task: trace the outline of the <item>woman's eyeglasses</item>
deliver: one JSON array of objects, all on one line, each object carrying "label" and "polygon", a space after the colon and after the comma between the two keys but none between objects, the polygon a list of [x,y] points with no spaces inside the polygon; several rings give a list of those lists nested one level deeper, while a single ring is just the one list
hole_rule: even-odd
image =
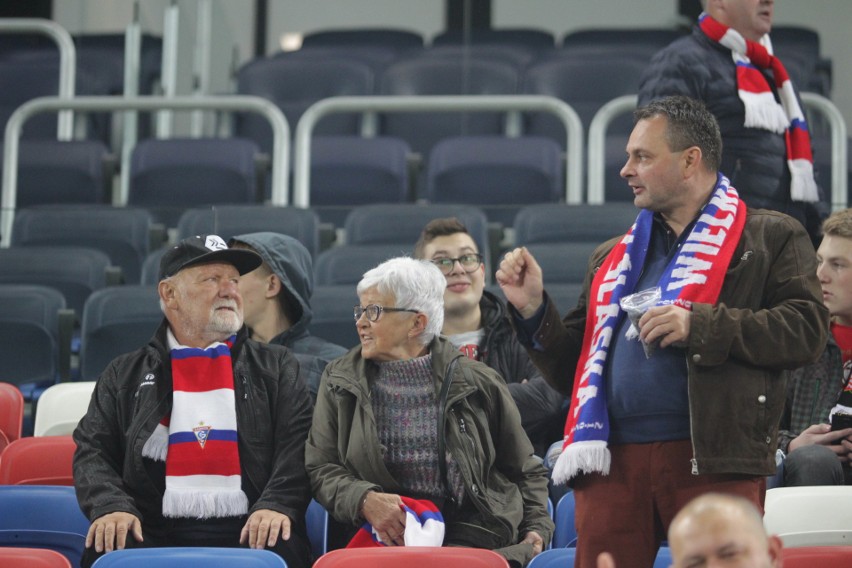
[{"label": "woman's eyeglasses", "polygon": [[481,266],[483,261],[483,255],[475,253],[469,253],[456,258],[439,258],[431,259],[431,262],[437,266],[445,276],[451,273],[456,262],[460,264],[463,270],[468,273],[473,272]]},{"label": "woman's eyeglasses", "polygon": [[386,307],[375,304],[370,304],[366,306],[355,305],[353,311],[354,318],[357,322],[365,313],[368,321],[374,322],[378,320],[383,312],[403,312],[420,313],[418,310],[403,308]]}]

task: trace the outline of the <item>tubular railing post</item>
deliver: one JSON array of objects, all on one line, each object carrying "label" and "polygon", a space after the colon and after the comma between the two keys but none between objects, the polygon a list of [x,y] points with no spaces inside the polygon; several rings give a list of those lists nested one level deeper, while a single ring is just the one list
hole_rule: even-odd
[{"label": "tubular railing post", "polygon": [[[197,96],[203,96],[209,94],[211,81],[212,12],[212,5],[210,0],[198,0],[197,7],[196,38],[194,56],[194,70],[193,93]],[[191,125],[191,136],[196,137],[204,136],[205,115],[203,111],[198,110],[192,112]]]},{"label": "tubular railing post", "polygon": [[847,151],[848,142],[846,125],[842,115],[835,105],[828,99],[818,94],[809,92],[802,92],[801,97],[805,106],[821,113],[828,119],[831,130],[831,152],[832,176],[831,199],[832,210],[844,209],[848,206]]},{"label": "tubular railing post", "polygon": [[[69,99],[74,97],[75,91],[76,69],[76,48],[70,35],[65,29],[53,21],[35,18],[11,18],[7,19],[0,19],[0,33],[23,33],[36,32],[50,37],[58,46],[60,57],[60,64],[58,93],[59,97]],[[73,136],[73,111],[65,110],[59,113],[57,127],[57,139],[63,141],[71,140]]]},{"label": "tubular railing post", "polygon": [[388,113],[403,112],[513,112],[542,111],[557,115],[566,127],[567,170],[566,175],[566,203],[577,204],[582,202],[583,163],[582,159],[583,145],[583,128],[579,115],[566,103],[553,97],[534,95],[501,95],[487,96],[478,95],[474,96],[423,96],[413,97],[395,96],[331,97],[314,103],[304,112],[297,125],[295,139],[294,188],[293,205],[304,209],[310,206],[310,140],[317,121],[328,114],[344,112]]},{"label": "tubular railing post", "polygon": [[[180,10],[176,0],[171,0],[171,4],[166,8],[164,16],[163,48],[162,59],[162,77],[163,97],[174,97],[177,93],[177,67],[179,31],[179,22]],[[173,113],[169,111],[161,111],[157,113],[156,126],[156,138],[170,138],[173,130]]]},{"label": "tubular railing post", "polygon": [[[126,27],[125,36],[123,91],[124,97],[136,97],[139,93],[139,81],[141,54],[141,26],[139,20],[139,5],[138,0],[134,4],[134,12],[133,21]],[[138,111],[130,110],[123,113],[121,155],[121,164],[129,164],[130,155],[136,143],[138,135]],[[120,173],[120,184],[116,204],[122,206],[126,205],[129,191],[129,169],[122,167]]]},{"label": "tubular railing post", "polygon": [[605,171],[605,152],[606,130],[614,118],[626,111],[635,109],[639,98],[635,95],[625,95],[616,98],[606,103],[597,111],[590,124],[588,136],[588,179],[587,200],[588,204],[604,204],[605,189],[604,185]]},{"label": "tubular railing post", "polygon": [[[272,205],[288,206],[288,190],[287,183],[290,149],[289,145],[290,131],[286,118],[278,107],[268,100],[257,96],[238,96],[180,97],[140,97],[96,96],[67,99],[59,97],[44,97],[31,100],[16,109],[7,122],[4,137],[2,181],[2,192],[0,202],[0,246],[9,248],[16,205],[18,162],[20,137],[24,123],[32,116],[40,113],[68,109],[84,112],[123,111],[127,110],[152,111],[163,109],[190,111],[196,109],[254,112],[261,114],[268,119],[273,129],[272,182]],[[128,169],[130,164],[124,163],[121,168]]]}]

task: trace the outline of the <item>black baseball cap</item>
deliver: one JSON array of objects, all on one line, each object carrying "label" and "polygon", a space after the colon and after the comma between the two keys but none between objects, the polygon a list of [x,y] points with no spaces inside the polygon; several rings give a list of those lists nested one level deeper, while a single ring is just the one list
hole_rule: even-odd
[{"label": "black baseball cap", "polygon": [[250,250],[229,248],[223,239],[217,235],[198,235],[181,240],[164,254],[160,262],[159,279],[161,281],[176,274],[182,269],[197,265],[215,262],[221,262],[232,264],[238,271],[242,275],[252,271],[261,265],[262,259],[259,255]]}]

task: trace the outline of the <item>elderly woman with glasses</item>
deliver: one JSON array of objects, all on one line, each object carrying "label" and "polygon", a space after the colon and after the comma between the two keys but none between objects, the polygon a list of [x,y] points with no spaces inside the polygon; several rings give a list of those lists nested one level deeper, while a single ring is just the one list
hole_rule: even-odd
[{"label": "elderly woman with glasses", "polygon": [[554,526],[547,512],[547,475],[522,428],[519,413],[502,379],[487,366],[466,357],[441,335],[445,278],[433,263],[407,258],[394,258],[365,273],[356,290],[361,303],[353,309],[361,345],[328,365],[322,379],[306,449],[306,465],[315,498],[347,529],[344,542],[367,522],[381,542],[390,546],[405,544],[406,522],[401,497],[432,501],[443,514],[446,531],[443,545],[494,549],[514,565],[523,566],[550,540]]}]

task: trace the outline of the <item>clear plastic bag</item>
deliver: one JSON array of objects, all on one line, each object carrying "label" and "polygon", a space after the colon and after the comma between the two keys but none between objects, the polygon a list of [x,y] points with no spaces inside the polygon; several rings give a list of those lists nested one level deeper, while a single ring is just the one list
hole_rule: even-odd
[{"label": "clear plastic bag", "polygon": [[[619,303],[621,308],[626,312],[631,322],[630,327],[625,335],[627,339],[639,339],[639,333],[638,323],[643,314],[649,309],[657,305],[661,298],[661,287],[654,287],[631,294],[620,299]],[[651,356],[659,344],[659,339],[651,344],[643,343],[643,348],[647,359]]]}]

